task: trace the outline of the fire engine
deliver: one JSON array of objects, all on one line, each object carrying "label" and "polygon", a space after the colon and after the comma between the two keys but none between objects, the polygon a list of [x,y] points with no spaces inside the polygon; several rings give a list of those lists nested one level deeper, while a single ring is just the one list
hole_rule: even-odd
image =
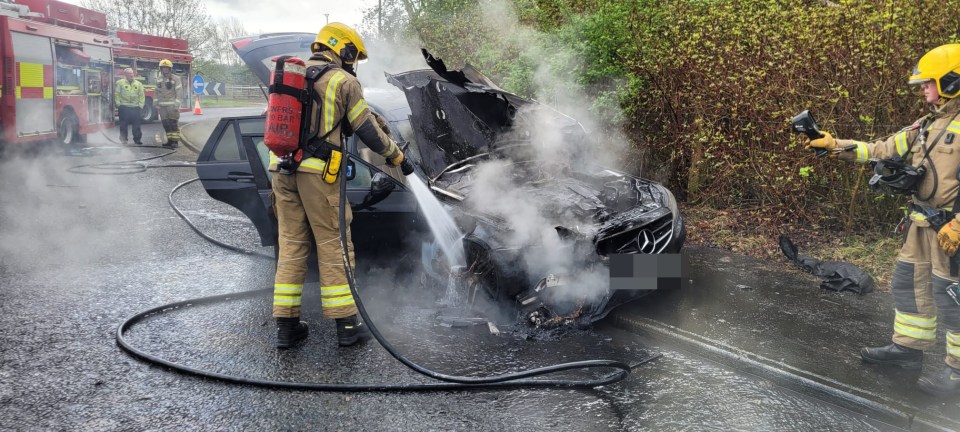
[{"label": "fire engine", "polygon": [[173,64],[173,73],[182,80],[183,93],[180,95],[181,111],[188,111],[192,102],[190,81],[192,57],[189,52],[186,40],[162,37],[126,31],[116,31],[113,48],[115,81],[123,77],[122,71],[126,68],[132,68],[144,86],[146,102],[142,113],[144,122],[158,119],[155,104],[155,89],[159,74],[159,62],[164,59],[170,60]]},{"label": "fire engine", "polygon": [[113,66],[112,43],[106,28],[105,14],[52,0],[41,6],[37,0],[20,0],[20,3],[0,2],[0,69],[2,76],[0,83],[0,142],[15,143],[59,139],[68,144],[82,141],[84,136],[112,123],[112,76]]},{"label": "fire engine", "polygon": [[191,59],[186,41],[120,31],[108,32],[106,14],[56,0],[0,0],[0,145],[57,140],[67,145],[83,142],[88,134],[113,125],[115,114],[113,99],[114,84],[125,67],[133,67],[144,84],[148,99],[144,112],[154,119],[153,91],[160,59],[169,58],[174,64],[174,70],[184,81],[185,94],[181,103],[189,105],[188,83]]}]

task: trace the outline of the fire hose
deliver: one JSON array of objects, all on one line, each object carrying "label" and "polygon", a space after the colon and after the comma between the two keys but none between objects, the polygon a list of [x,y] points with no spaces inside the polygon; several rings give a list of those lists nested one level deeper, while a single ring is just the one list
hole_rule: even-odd
[{"label": "fire hose", "polygon": [[[443,382],[426,384],[317,383],[309,382],[278,381],[238,376],[198,369],[168,360],[135,347],[124,338],[124,333],[136,324],[150,317],[187,307],[243,299],[271,294],[273,289],[269,288],[223,294],[180,301],[159,306],[137,313],[123,321],[117,328],[116,341],[119,346],[134,357],[190,375],[215,379],[226,382],[261,387],[324,391],[422,391],[520,388],[593,388],[612,384],[625,379],[633,369],[660,357],[658,353],[631,364],[613,360],[587,360],[564,363],[516,372],[483,377],[456,376],[433,371],[406,358],[384,337],[368,314],[358,290],[358,286],[347,250],[347,229],[345,221],[346,197],[346,181],[340,179],[339,222],[342,257],[349,287],[363,321],[375,339],[390,355],[409,368],[421,374]],[[616,369],[613,373],[593,379],[578,380],[566,379],[534,379],[534,377],[565,371],[597,368]],[[189,220],[177,207],[173,201],[173,194],[182,187],[199,179],[195,178],[177,185],[169,194],[168,201],[178,215],[196,232],[204,238],[228,249],[261,257],[272,257],[225,244],[206,235]],[[351,154],[341,159],[341,172],[345,172]]]}]

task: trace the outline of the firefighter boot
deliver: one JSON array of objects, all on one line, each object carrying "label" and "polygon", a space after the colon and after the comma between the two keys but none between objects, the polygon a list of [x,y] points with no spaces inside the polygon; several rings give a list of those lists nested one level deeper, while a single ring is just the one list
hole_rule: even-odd
[{"label": "firefighter boot", "polygon": [[299,316],[292,318],[277,318],[277,347],[281,349],[289,348],[294,346],[308,337],[309,329],[306,323],[300,322]]},{"label": "firefighter boot", "polygon": [[916,370],[922,368],[923,358],[923,351],[892,343],[886,346],[862,348],[860,352],[863,361],[876,364],[901,366],[903,369]]},{"label": "firefighter boot", "polygon": [[960,371],[949,366],[944,365],[939,371],[929,376],[925,376],[920,378],[917,383],[921,390],[933,395],[942,396],[946,396],[960,393]]},{"label": "firefighter boot", "polygon": [[355,314],[345,318],[336,318],[338,344],[341,346],[351,346],[359,342],[365,341],[371,338],[371,334],[365,325],[359,320],[358,315]]}]

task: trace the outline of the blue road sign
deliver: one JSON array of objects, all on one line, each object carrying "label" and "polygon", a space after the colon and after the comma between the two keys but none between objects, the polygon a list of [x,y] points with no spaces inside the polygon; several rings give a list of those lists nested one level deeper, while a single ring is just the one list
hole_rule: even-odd
[{"label": "blue road sign", "polygon": [[194,90],[197,95],[201,95],[204,91],[205,85],[203,77],[198,74],[193,77],[192,83]]}]

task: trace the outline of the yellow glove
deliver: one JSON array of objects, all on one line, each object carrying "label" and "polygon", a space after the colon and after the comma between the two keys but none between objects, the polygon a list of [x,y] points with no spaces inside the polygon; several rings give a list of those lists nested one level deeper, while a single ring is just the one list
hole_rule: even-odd
[{"label": "yellow glove", "polygon": [[405,156],[403,152],[401,151],[397,151],[395,156],[391,158],[387,158],[387,160],[388,164],[395,167],[400,165],[403,161]]},{"label": "yellow glove", "polygon": [[837,147],[837,141],[832,136],[832,135],[826,132],[820,132],[825,136],[822,138],[820,138],[809,141],[805,148],[806,150],[815,149],[823,149],[829,151],[835,150]]},{"label": "yellow glove", "polygon": [[943,226],[938,232],[937,237],[939,244],[946,252],[948,256],[953,256],[957,251],[960,244],[960,222],[953,218],[949,223]]}]

